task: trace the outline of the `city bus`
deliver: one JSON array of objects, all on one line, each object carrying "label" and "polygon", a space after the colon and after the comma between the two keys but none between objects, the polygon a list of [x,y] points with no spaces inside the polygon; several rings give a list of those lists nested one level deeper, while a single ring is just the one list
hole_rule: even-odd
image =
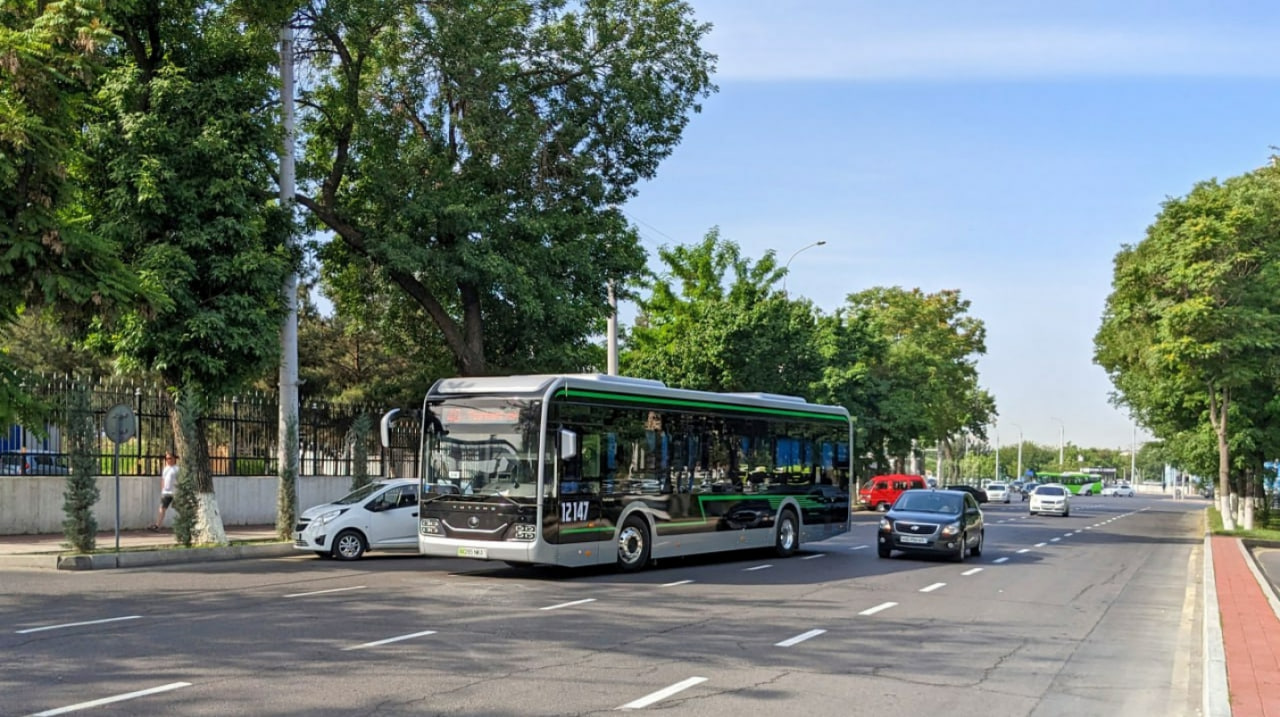
[{"label": "city bus", "polygon": [[1100,494],[1103,486],[1103,481],[1100,475],[1079,471],[1053,472],[1041,471],[1036,473],[1036,480],[1040,483],[1058,483],[1069,489],[1074,494],[1087,496]]},{"label": "city bus", "polygon": [[[418,417],[420,500],[418,545],[420,554],[503,561],[515,565],[589,566],[614,564],[623,571],[637,571],[656,559],[753,548],[771,548],[780,556],[790,556],[803,544],[849,532],[853,425],[848,410],[775,394],[717,393],[671,388],[655,380],[584,374],[451,378],[438,380],[428,392]],[[383,444],[390,445],[391,424],[404,418],[392,411],[382,421]],[[434,485],[450,485],[449,493],[430,491]]]}]

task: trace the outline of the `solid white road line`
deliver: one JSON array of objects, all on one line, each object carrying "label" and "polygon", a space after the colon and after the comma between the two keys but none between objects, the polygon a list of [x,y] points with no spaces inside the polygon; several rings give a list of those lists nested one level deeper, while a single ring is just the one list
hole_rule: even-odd
[{"label": "solid white road line", "polygon": [[934,591],[943,587],[947,584],[943,582],[938,582],[940,583],[935,583],[920,589],[919,592],[926,593]]},{"label": "solid white road line", "polygon": [[703,682],[708,680],[704,677],[692,677],[683,681],[621,706],[615,709],[641,709]]},{"label": "solid white road line", "polygon": [[1008,561],[1010,559],[1007,557],[1002,557],[995,560],[994,563],[999,564],[1003,563]]},{"label": "solid white road line", "polygon": [[687,579],[660,585],[663,587],[673,587],[693,583],[693,580]]},{"label": "solid white road line", "polygon": [[31,717],[50,717],[108,704],[115,703],[190,686],[190,682],[177,682],[144,690],[108,697],[33,714]]},{"label": "solid white road line", "polygon": [[775,644],[775,646],[782,647],[789,647],[825,633],[825,629],[814,629],[783,641]]},{"label": "solid white road line", "polygon": [[283,595],[283,597],[288,598],[301,597],[340,592],[353,590],[364,589],[367,587],[362,585],[362,586],[347,587],[308,592]]},{"label": "solid white road line", "polygon": [[540,610],[547,611],[552,610],[594,602],[593,598],[578,600],[550,606],[540,608]]},{"label": "solid white road line", "polygon": [[744,571],[755,571],[772,568],[773,566],[770,564],[766,564],[760,565],[744,569]]},{"label": "solid white road line", "polygon": [[859,615],[866,616],[873,615],[879,612],[889,609],[898,605],[898,602],[886,602],[858,613]]},{"label": "solid white road line", "polygon": [[28,634],[43,631],[66,628],[99,624],[128,620],[141,619],[140,615],[127,616],[89,621],[71,623],[47,626],[16,631],[16,634]]},{"label": "solid white road line", "polygon": [[414,638],[433,634],[437,631],[423,631],[415,633],[394,637],[344,648],[344,651],[354,650],[383,645]]},{"label": "solid white road line", "polygon": [[973,568],[962,573],[963,576],[968,576],[976,574],[983,571],[983,568],[977,567],[979,568]]}]

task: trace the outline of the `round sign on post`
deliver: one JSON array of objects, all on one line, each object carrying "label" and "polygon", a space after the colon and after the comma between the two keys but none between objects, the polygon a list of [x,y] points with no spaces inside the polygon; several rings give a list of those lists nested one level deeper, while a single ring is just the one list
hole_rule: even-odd
[{"label": "round sign on post", "polygon": [[137,420],[135,412],[130,406],[123,404],[118,404],[111,407],[106,413],[104,419],[106,436],[114,443],[113,472],[115,476],[115,548],[118,553],[120,546],[120,505],[119,444],[128,441],[137,435]]},{"label": "round sign on post", "polygon": [[107,437],[116,444],[126,442],[137,435],[137,422],[134,410],[126,404],[117,404],[108,409],[105,416],[105,432]]}]

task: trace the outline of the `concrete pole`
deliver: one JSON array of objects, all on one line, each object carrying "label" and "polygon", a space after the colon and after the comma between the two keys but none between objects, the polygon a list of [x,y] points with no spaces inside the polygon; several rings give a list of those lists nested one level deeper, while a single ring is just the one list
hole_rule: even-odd
[{"label": "concrete pole", "polygon": [[607,322],[607,374],[613,376],[618,375],[618,334],[617,311],[617,300],[614,281],[609,281],[608,286],[608,297],[610,312]]},{"label": "concrete pole", "polygon": [[[292,271],[285,280],[283,291],[287,309],[281,332],[282,349],[279,376],[278,466],[282,474],[298,454],[298,432],[289,430],[290,425],[297,426],[299,411],[298,378],[298,313],[297,298],[298,276]],[[280,161],[280,200],[283,208],[292,216],[295,194],[295,146],[293,32],[287,21],[280,34],[280,60],[283,142]],[[295,475],[295,518],[300,509],[297,503],[298,492]],[[293,243],[292,233],[288,242]]]}]

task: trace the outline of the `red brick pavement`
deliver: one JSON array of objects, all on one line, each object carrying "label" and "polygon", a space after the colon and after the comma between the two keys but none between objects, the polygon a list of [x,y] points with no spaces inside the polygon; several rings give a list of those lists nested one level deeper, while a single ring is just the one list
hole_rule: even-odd
[{"label": "red brick pavement", "polygon": [[1220,613],[1232,717],[1280,717],[1280,621],[1253,573],[1245,562],[1239,539],[1214,535],[1212,542],[1214,572]]}]

